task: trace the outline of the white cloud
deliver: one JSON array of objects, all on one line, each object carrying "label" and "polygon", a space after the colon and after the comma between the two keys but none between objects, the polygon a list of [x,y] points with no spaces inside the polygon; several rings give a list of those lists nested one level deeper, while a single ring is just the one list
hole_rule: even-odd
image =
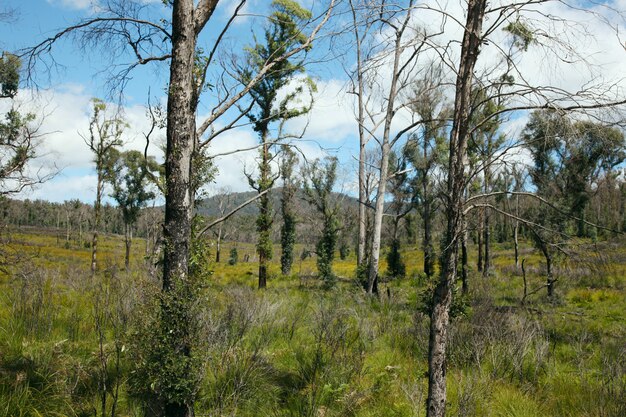
[{"label": "white cloud", "polygon": [[90,9],[96,5],[98,1],[90,0],[47,0],[48,3],[68,8],[77,10]]},{"label": "white cloud", "polygon": [[[32,112],[40,125],[37,133],[41,135],[41,143],[37,150],[38,157],[30,163],[30,172],[39,172],[43,175],[58,171],[58,175],[52,180],[38,187],[35,192],[17,196],[21,198],[43,198],[55,201],[77,198],[89,203],[95,199],[95,187],[93,156],[82,138],[88,136],[90,116],[92,110],[91,97],[80,85],[68,84],[59,87],[55,90],[45,90],[31,95],[29,91],[20,91],[16,100],[21,112]],[[123,149],[144,150],[145,144],[143,133],[148,131],[149,123],[142,106],[133,106],[124,109],[123,114],[129,125],[124,136],[125,143]],[[163,131],[156,131],[153,136],[148,153],[162,159],[158,139],[164,137]],[[114,109],[115,105],[109,104],[109,109]],[[0,108],[3,113],[6,108]],[[2,105],[9,105],[5,101]]]},{"label": "white cloud", "polygon": [[75,176],[69,176],[62,173],[51,180],[44,183],[33,190],[24,192],[18,196],[19,198],[40,199],[55,202],[61,202],[73,199],[78,199],[86,203],[92,203],[95,199],[96,176],[92,174],[79,175]]},{"label": "white cloud", "polygon": [[310,113],[306,115],[294,120],[289,123],[289,129],[294,132],[300,132],[306,127],[306,138],[311,140],[332,142],[336,144],[342,141],[348,136],[352,135],[356,132],[357,126],[353,108],[354,102],[351,95],[347,93],[344,82],[336,79],[317,81],[317,93],[314,94],[314,100],[313,107]]}]

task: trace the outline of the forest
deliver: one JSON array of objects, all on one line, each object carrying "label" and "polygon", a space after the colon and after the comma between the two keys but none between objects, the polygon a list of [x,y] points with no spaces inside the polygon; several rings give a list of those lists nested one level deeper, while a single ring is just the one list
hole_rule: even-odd
[{"label": "forest", "polygon": [[[626,13],[623,3],[559,0],[488,1],[282,0],[106,0],[90,1],[43,1],[35,7],[58,12],[63,24],[21,40],[0,40],[0,364],[0,417],[35,416],[272,416],[279,417],[384,416],[547,416],[616,417],[626,415],[626,85],[624,76]],[[0,30],[11,30],[35,10],[12,0],[0,8]],[[89,78],[88,99],[74,102],[67,86],[77,76]],[[54,91],[64,97],[54,109],[38,100]],[[82,164],[60,166],[73,152]],[[68,53],[91,59],[89,65],[68,58]]]}]

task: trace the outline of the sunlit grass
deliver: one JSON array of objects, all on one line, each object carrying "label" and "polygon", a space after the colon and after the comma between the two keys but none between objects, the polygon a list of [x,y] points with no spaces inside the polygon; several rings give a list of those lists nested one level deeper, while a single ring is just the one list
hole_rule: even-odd
[{"label": "sunlit grass", "polygon": [[[403,280],[386,277],[385,253],[381,257],[381,297],[367,297],[355,281],[355,253],[342,260],[337,255],[333,269],[338,278],[336,287],[326,290],[317,279],[315,256],[300,259],[304,247],[297,244],[292,274],[283,277],[279,269],[280,249],[276,244],[266,291],[256,291],[258,267],[254,244],[227,242],[222,246],[221,263],[210,262],[212,273],[201,299],[204,311],[220,331],[229,332],[233,344],[223,345],[219,338],[206,341],[209,363],[198,401],[198,414],[250,416],[265,415],[288,416],[305,415],[314,408],[316,416],[423,416],[427,390],[428,317],[422,314],[418,294],[428,284],[422,274],[423,253],[411,245],[401,250],[408,274]],[[537,289],[522,307],[523,286],[522,271],[515,269],[512,248],[494,245],[493,272],[484,278],[475,269],[475,247],[470,247],[470,294],[463,314],[453,318],[448,377],[448,415],[472,416],[620,416],[626,396],[626,364],[624,359],[626,308],[623,274],[626,270],[626,247],[613,245],[583,264],[560,258],[555,268],[559,280],[554,301],[546,298],[543,258],[527,243],[522,246],[529,292]],[[123,283],[125,302],[136,303],[158,290],[158,282],[145,274],[144,243],[140,238],[133,243],[132,273],[123,272],[123,239],[119,236],[101,236],[99,251],[100,269],[94,281],[89,274],[90,248],[85,242],[65,241],[63,233],[36,231],[12,232],[8,246],[23,259],[0,283],[0,402],[0,416],[27,415],[92,415],[97,404],[98,341],[94,319],[94,302],[102,291],[101,282],[112,292],[111,276]],[[124,376],[118,415],[137,415],[137,406],[127,394]],[[232,247],[237,247],[239,261],[231,266],[227,260]],[[334,324],[319,342],[316,337],[326,322]],[[125,349],[123,373],[133,369]],[[107,349],[111,349],[114,333],[106,329]],[[237,332],[245,316],[252,320],[242,333]],[[231,384],[236,376],[247,383],[240,388]],[[142,317],[130,317],[130,327]],[[312,369],[317,354],[323,360]]]}]

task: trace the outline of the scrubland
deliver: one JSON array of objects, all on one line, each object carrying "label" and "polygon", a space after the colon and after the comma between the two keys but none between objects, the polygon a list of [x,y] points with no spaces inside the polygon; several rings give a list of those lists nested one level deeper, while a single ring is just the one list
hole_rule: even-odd
[{"label": "scrubland", "polygon": [[[421,273],[422,254],[414,247],[401,252],[408,268],[406,279],[383,277],[378,297],[367,296],[355,282],[354,257],[335,261],[336,286],[327,290],[316,278],[315,259],[297,259],[291,276],[280,276],[276,249],[267,290],[258,291],[253,245],[226,243],[220,264],[210,262],[204,277],[202,295],[194,309],[199,326],[193,334],[200,339],[194,357],[200,364],[202,385],[196,395],[196,416],[421,416],[426,413],[430,283]],[[456,292],[448,357],[448,416],[626,416],[626,244],[618,240],[605,243],[580,242],[577,258],[560,258],[556,269],[558,294],[550,300],[545,295],[542,258],[527,244],[522,247],[529,293],[523,304],[523,274],[514,267],[512,247],[494,244],[493,272],[484,278],[470,266],[469,293]],[[144,244],[139,238],[134,242],[132,268],[128,273],[123,267],[123,238],[106,235],[100,248],[100,271],[92,278],[89,269],[89,245],[68,242],[45,230],[25,230],[8,233],[3,247],[7,264],[0,279],[0,416],[130,416],[151,415],[146,387],[151,386],[141,366],[157,306],[160,286],[157,266],[144,259]],[[228,265],[227,256],[231,247],[238,247],[239,263]]]}]

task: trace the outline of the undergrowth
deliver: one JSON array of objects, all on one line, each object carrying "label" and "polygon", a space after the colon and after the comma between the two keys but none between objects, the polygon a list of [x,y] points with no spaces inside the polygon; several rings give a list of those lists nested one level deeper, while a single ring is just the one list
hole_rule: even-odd
[{"label": "undergrowth", "polygon": [[[423,416],[427,393],[428,307],[424,300],[430,284],[420,273],[421,253],[405,249],[406,278],[380,282],[380,297],[367,297],[355,281],[354,256],[336,262],[337,286],[329,291],[315,277],[315,260],[309,257],[294,262],[291,276],[281,276],[278,264],[271,264],[267,291],[257,291],[253,248],[238,243],[239,262],[212,264],[194,308],[197,319],[195,359],[202,379],[196,391],[196,415],[225,416]],[[451,326],[448,359],[448,416],[626,416],[626,307],[623,245],[614,245],[584,264],[564,261],[558,266],[557,301],[549,300],[541,289],[522,302],[523,281],[506,248],[496,251],[494,273],[486,278],[471,274],[469,295],[461,300]],[[138,243],[132,273],[126,274],[113,260],[124,261],[120,239],[104,238],[102,270],[92,280],[88,268],[88,248],[67,249],[52,236],[21,234],[12,244],[33,255],[36,260],[16,265],[0,284],[0,416],[129,416],[152,415],[148,394],[154,382],[141,376],[145,347],[138,335],[147,331],[158,307],[159,280],[148,273]],[[544,282],[541,258],[527,251],[526,273],[530,289],[540,288]]]}]

